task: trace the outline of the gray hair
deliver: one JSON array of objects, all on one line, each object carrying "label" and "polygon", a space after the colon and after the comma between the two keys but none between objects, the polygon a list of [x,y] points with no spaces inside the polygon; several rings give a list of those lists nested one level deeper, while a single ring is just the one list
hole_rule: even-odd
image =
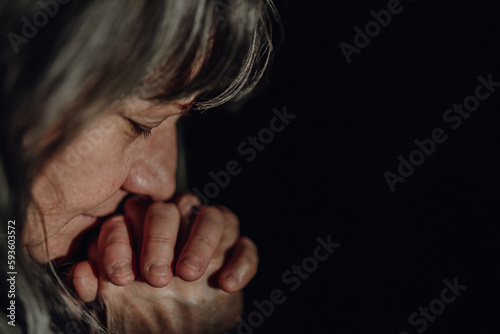
[{"label": "gray hair", "polygon": [[[0,256],[2,275],[8,272],[7,224],[8,220],[16,219],[16,235],[20,238],[28,207],[32,201],[30,188],[34,178],[51,156],[63,148],[78,131],[118,99],[131,94],[147,99],[162,101],[172,101],[198,94],[194,107],[202,111],[242,97],[250,92],[262,77],[272,55],[271,27],[278,14],[271,0],[93,0],[81,1],[59,0],[17,0],[0,3],[0,22],[2,29],[0,75],[3,79],[0,91],[1,114],[0,135]],[[23,256],[19,246],[16,256],[17,281],[16,328],[7,324],[5,297],[8,290],[2,278],[2,316],[0,327],[1,333],[48,333],[66,331],[69,323],[89,333],[104,332],[95,316],[82,303],[76,308],[69,305],[77,302],[59,281],[52,265],[43,266]],[[54,131],[58,134],[47,139],[46,133]],[[195,63],[200,65],[194,70]]]}]

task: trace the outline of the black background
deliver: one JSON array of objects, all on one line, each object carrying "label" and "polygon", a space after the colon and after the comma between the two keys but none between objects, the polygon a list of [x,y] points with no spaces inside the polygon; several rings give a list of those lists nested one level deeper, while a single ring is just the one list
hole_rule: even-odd
[{"label": "black background", "polygon": [[[218,172],[231,160],[240,161],[242,169],[211,203],[221,203],[232,209],[240,218],[242,234],[250,236],[259,247],[260,262],[258,274],[245,290],[246,302],[244,320],[256,309],[252,302],[266,300],[274,289],[282,290],[287,300],[258,326],[252,328],[253,333],[416,333],[420,326],[410,326],[408,317],[440,296],[445,279],[467,285],[467,289],[425,328],[425,333],[489,333],[498,331],[499,234],[498,201],[500,137],[500,86],[456,131],[443,121],[444,112],[474,93],[480,74],[500,83],[500,20],[496,2],[402,0],[403,12],[392,16],[391,22],[348,64],[339,46],[342,41],[353,45],[355,25],[362,29],[372,18],[369,11],[386,9],[388,1],[343,1],[278,1],[286,34],[266,84],[259,87],[257,96],[236,111],[220,108],[185,120],[190,182],[190,189],[202,189],[210,180],[209,171]],[[397,173],[399,155],[406,157],[416,148],[414,139],[427,139],[435,128],[442,128],[448,137],[404,183],[397,183],[392,193],[383,175],[386,170]],[[270,124],[273,107],[282,110],[284,106],[296,118],[250,163],[238,151],[238,145]],[[283,273],[313,254],[318,237],[328,237],[342,245],[293,292],[282,280]]]}]

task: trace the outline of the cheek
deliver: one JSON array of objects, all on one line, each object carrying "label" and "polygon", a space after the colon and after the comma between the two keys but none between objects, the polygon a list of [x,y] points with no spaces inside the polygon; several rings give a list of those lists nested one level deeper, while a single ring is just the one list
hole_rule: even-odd
[{"label": "cheek", "polygon": [[48,173],[53,181],[52,182],[64,204],[67,212],[78,212],[95,206],[101,203],[118,191],[126,177],[128,173],[130,162],[130,156],[128,147],[130,143],[123,129],[123,122],[119,116],[109,115],[96,121],[90,126],[82,131],[73,141],[48,167]]}]

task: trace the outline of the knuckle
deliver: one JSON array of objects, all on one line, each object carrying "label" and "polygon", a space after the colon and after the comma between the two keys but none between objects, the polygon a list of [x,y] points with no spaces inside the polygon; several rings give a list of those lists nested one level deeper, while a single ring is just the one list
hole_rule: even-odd
[{"label": "knuckle", "polygon": [[230,210],[223,206],[206,206],[200,211],[199,216],[199,220],[209,220],[217,224],[222,228],[225,228],[230,230],[239,233],[239,220],[237,216]]},{"label": "knuckle", "polygon": [[213,249],[215,248],[215,244],[213,240],[209,237],[205,235],[201,234],[195,234],[192,241],[199,247],[200,246],[205,247],[212,250]]},{"label": "knuckle", "polygon": [[225,206],[221,205],[218,205],[217,208],[225,215],[226,215],[232,219],[238,221],[238,218],[234,212],[229,209]]},{"label": "knuckle", "polygon": [[128,246],[128,239],[127,239],[123,237],[117,237],[113,238],[107,239],[103,246],[103,250],[106,251],[110,249],[114,250],[121,249],[125,250]]},{"label": "knuckle", "polygon": [[227,227],[238,232],[239,230],[239,221],[235,214],[231,213],[226,221]]},{"label": "knuckle", "polygon": [[259,262],[258,250],[255,244],[253,241],[246,237],[242,237],[241,242],[243,249],[243,253],[247,262],[248,262],[253,266],[257,267]]},{"label": "knuckle", "polygon": [[162,244],[166,244],[171,245],[175,244],[176,240],[175,239],[172,235],[166,234],[151,234],[147,236],[148,242],[151,244],[157,244],[155,243]]},{"label": "knuckle", "polygon": [[215,206],[206,206],[200,211],[199,216],[202,219],[208,219],[213,220],[219,222],[223,219],[223,215],[222,211],[219,207]]},{"label": "knuckle", "polygon": [[116,248],[125,247],[130,243],[129,239],[128,230],[124,220],[124,216],[116,216],[103,223],[100,234],[103,238],[99,238],[99,244],[102,245],[102,249],[105,250],[111,247],[114,249]]},{"label": "knuckle", "polygon": [[258,266],[259,260],[258,255],[257,257],[255,253],[246,253],[242,256],[244,256],[244,260],[249,266],[249,267],[254,269],[255,271]]},{"label": "knuckle", "polygon": [[117,215],[107,220],[102,224],[101,229],[101,233],[111,233],[116,232],[122,229],[125,225],[125,219],[123,215]]},{"label": "knuckle", "polygon": [[240,241],[244,246],[248,248],[252,251],[257,254],[258,250],[258,249],[255,243],[249,238],[245,236],[242,236],[240,239]]},{"label": "knuckle", "polygon": [[250,269],[248,273],[249,277],[253,277],[257,275],[258,269],[258,260],[257,263],[255,265],[251,266],[251,271]]},{"label": "knuckle", "polygon": [[151,204],[148,210],[148,214],[152,219],[152,217],[157,218],[162,218],[172,220],[179,220],[180,218],[180,213],[176,205],[169,203],[156,202],[152,204]]},{"label": "knuckle", "polygon": [[239,220],[236,214],[230,210],[226,207],[221,205],[219,205],[215,207],[217,207],[221,213],[222,216],[229,228],[238,229],[239,229]]}]

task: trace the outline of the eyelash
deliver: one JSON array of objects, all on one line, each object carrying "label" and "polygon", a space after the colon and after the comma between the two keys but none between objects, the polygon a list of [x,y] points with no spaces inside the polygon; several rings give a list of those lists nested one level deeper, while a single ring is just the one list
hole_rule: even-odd
[{"label": "eyelash", "polygon": [[151,135],[151,133],[152,129],[146,129],[142,126],[138,124],[131,120],[129,120],[129,121],[136,136],[141,136],[145,139],[148,139]]},{"label": "eyelash", "polygon": [[[148,139],[151,135],[151,133],[152,129],[145,128],[145,127],[135,122],[130,119],[128,119],[128,120],[131,125],[133,131],[136,136],[136,137],[141,136],[145,139]],[[184,116],[191,116],[195,115],[195,114],[191,108],[187,109],[188,109],[184,111]]]}]

